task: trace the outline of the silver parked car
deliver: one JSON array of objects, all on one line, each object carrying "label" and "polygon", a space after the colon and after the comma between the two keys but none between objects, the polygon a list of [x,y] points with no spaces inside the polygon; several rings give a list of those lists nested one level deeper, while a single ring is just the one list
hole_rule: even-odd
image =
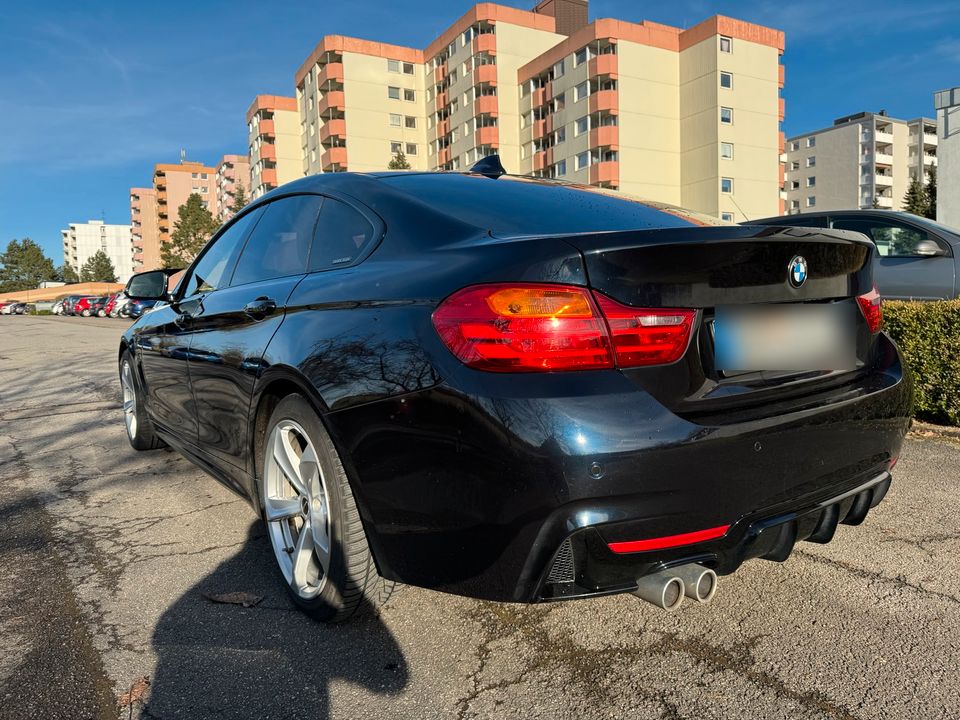
[{"label": "silver parked car", "polygon": [[806,213],[751,221],[747,224],[845,229],[861,232],[873,241],[876,248],[874,260],[874,278],[882,297],[889,299],[937,300],[960,298],[960,231],[909,213],[886,210],[846,210]]}]

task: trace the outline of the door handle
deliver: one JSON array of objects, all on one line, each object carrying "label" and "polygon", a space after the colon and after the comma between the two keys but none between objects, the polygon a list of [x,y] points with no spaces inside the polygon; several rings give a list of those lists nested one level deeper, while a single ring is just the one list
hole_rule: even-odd
[{"label": "door handle", "polygon": [[275,300],[265,297],[260,297],[244,305],[244,312],[251,317],[255,319],[261,319],[276,310],[277,304]]}]

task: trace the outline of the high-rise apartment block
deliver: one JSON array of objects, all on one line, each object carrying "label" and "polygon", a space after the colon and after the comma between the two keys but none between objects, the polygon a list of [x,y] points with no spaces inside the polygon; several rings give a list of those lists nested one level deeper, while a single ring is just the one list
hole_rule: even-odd
[{"label": "high-rise apartment block", "polygon": [[922,118],[907,121],[889,117],[882,111],[878,113],[862,112],[836,119],[831,127],[790,138],[787,143],[785,182],[786,210],[790,214],[827,210],[878,208],[900,210],[910,182],[915,179],[926,184],[929,170],[937,165],[937,129],[935,120]]},{"label": "high-rise apartment block", "polygon": [[158,234],[160,246],[169,240],[178,219],[178,210],[187,200],[191,194],[199,195],[204,206],[216,217],[218,213],[216,189],[216,168],[205,166],[200,162],[185,162],[177,164],[157,164],[154,171],[153,186],[155,191],[158,222]]},{"label": "high-rise apartment block", "polygon": [[246,112],[249,144],[250,189],[252,198],[257,198],[274,188],[304,175],[301,158],[299,120],[295,98],[267,95],[257,95]]},{"label": "high-rise apartment block", "polygon": [[237,191],[241,186],[248,200],[250,199],[250,164],[248,155],[223,155],[217,166],[215,181],[217,212],[215,216],[222,223],[230,219],[233,215],[231,208],[234,204]]},{"label": "high-rise apartment block", "polygon": [[134,270],[138,272],[154,269],[160,267],[160,246],[157,208],[156,191],[152,188],[130,188],[131,227]]},{"label": "high-rise apartment block", "polygon": [[69,223],[68,228],[61,231],[63,243],[64,262],[70,266],[79,275],[85,263],[99,251],[104,252],[110,260],[115,270],[118,282],[126,282],[134,271],[131,238],[131,225],[107,224],[102,221],[91,220],[84,223]]},{"label": "high-rise apartment block", "polygon": [[783,101],[780,97],[784,35],[779,31],[719,16],[686,30],[646,22],[588,21],[586,0],[545,0],[529,12],[485,2],[474,6],[424,50],[338,36],[325,36],[295,74],[301,173],[384,170],[396,152],[403,152],[414,169],[464,170],[480,158],[498,152],[508,171],[553,177],[626,191],[734,220],[778,213],[780,206]]},{"label": "high-rise apartment block", "polygon": [[939,166],[938,171],[938,187],[936,215],[938,222],[960,230],[960,86],[935,93],[934,99],[937,116]]}]

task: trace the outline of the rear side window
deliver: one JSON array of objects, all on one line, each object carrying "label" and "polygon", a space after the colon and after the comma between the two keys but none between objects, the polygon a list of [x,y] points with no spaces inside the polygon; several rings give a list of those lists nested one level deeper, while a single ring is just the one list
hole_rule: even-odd
[{"label": "rear side window", "polygon": [[325,270],[348,265],[355,261],[373,240],[375,230],[372,224],[357,210],[343,202],[330,198],[325,198],[317,226],[310,266],[311,271]]},{"label": "rear side window", "polygon": [[891,220],[863,218],[841,218],[834,219],[832,226],[837,229],[851,230],[863,233],[875,243],[879,255],[885,257],[919,257],[916,248],[919,243],[929,239],[928,234],[924,231],[918,228]]},{"label": "rear side window", "polygon": [[241,254],[231,282],[232,286],[306,273],[311,243],[322,200],[319,196],[306,195],[279,199],[269,204],[248,240]]}]

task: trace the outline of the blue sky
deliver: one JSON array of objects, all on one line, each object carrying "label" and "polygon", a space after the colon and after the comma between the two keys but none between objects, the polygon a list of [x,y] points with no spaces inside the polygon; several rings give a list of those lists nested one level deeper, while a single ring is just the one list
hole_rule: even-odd
[{"label": "blue sky", "polygon": [[[177,162],[180,147],[186,148],[188,159],[213,162],[222,154],[246,151],[245,110],[256,93],[293,94],[293,73],[322,35],[336,33],[423,47],[473,4],[468,0],[317,0],[310,2],[197,1],[111,2],[88,0],[84,2],[3,3],[0,7],[0,135],[6,142],[0,157],[0,248],[13,238],[33,237],[58,264],[63,261],[59,230],[69,222],[103,218],[108,222],[129,222],[128,189],[149,183],[154,162]],[[957,1],[844,3],[839,0],[800,2],[674,0],[666,4],[631,0],[591,0],[591,18],[613,17],[634,21],[646,19],[687,28],[718,12],[786,31],[786,135],[829,125],[834,118],[861,110],[885,110],[897,117],[931,116],[933,91],[960,84],[960,5]],[[527,8],[535,1],[502,0],[503,4]]]}]

